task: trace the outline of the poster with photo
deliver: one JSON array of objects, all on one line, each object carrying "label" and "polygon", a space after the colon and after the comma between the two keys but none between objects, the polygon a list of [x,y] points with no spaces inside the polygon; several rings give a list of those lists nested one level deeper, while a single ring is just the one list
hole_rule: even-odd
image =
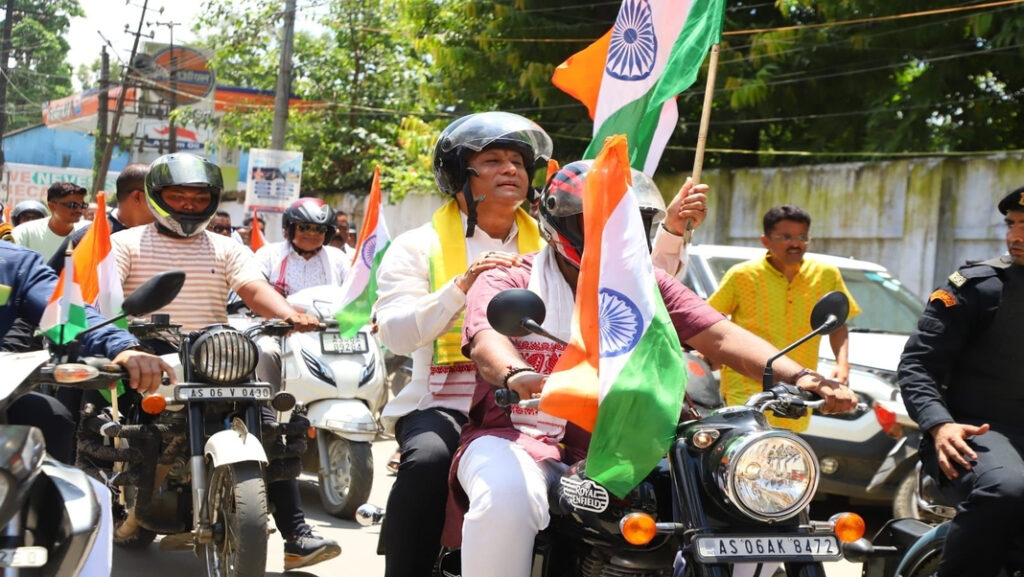
[{"label": "poster with photo", "polygon": [[246,176],[246,191],[245,208],[247,213],[255,209],[264,212],[281,212],[300,196],[301,173],[303,152],[262,149],[250,149],[249,160]]}]

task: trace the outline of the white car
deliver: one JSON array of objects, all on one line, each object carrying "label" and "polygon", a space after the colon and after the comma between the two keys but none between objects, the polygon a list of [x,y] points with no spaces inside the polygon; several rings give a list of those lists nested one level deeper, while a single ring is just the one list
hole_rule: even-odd
[{"label": "white car", "polygon": [[[851,367],[850,386],[869,407],[874,401],[894,399],[898,393],[895,381],[897,366],[907,338],[916,329],[917,321],[924,308],[924,303],[903,286],[901,282],[882,266],[871,262],[807,252],[805,258],[823,261],[838,267],[850,292],[862,310],[861,314],[847,321],[850,336],[849,357]],[[821,463],[822,477],[818,492],[874,501],[889,501],[894,497],[898,482],[867,494],[865,489],[895,441],[881,426],[872,411],[838,415],[813,415],[809,427],[802,435],[813,447]],[[727,270],[738,263],[763,257],[766,249],[715,245],[693,245],[689,247],[689,261],[681,280],[703,298],[710,296]],[[828,338],[821,338],[819,371],[827,375],[835,364]]]}]

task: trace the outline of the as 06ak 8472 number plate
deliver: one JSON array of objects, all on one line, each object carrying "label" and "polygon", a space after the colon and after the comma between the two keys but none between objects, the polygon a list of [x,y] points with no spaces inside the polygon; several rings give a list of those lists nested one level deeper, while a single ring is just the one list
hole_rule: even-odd
[{"label": "as 06ak 8472 number plate", "polygon": [[843,558],[837,536],[828,534],[808,535],[761,535],[738,535],[697,537],[694,541],[696,557],[700,562],[725,563],[764,561],[835,561]]},{"label": "as 06ak 8472 number plate", "polygon": [[269,400],[271,396],[271,387],[267,385],[208,386],[180,385],[175,388],[175,399],[179,401],[231,401],[240,400],[244,401],[257,400]]}]

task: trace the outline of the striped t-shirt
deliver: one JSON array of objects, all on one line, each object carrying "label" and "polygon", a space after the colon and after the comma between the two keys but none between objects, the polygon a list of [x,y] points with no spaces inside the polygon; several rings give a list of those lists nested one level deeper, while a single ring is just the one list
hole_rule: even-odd
[{"label": "striped t-shirt", "polygon": [[228,237],[206,231],[190,238],[179,238],[160,234],[154,224],[126,229],[110,236],[125,296],[129,294],[160,272],[179,270],[185,272],[186,280],[179,294],[170,304],[156,312],[169,314],[172,323],[182,325],[182,332],[196,330],[212,324],[227,322],[227,299],[230,290],[237,290],[250,282],[265,281],[249,249]]}]

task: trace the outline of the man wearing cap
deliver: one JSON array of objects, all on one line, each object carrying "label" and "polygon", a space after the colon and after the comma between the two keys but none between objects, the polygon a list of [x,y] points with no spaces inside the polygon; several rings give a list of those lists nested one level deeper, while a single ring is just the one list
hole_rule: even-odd
[{"label": "man wearing cap", "polygon": [[925,433],[919,451],[924,470],[938,480],[943,491],[960,504],[948,530],[938,576],[997,576],[1014,539],[1020,534],[1018,519],[1024,508],[1024,462],[1020,450],[1024,441],[1024,425],[1020,424],[1024,409],[1024,372],[1020,370],[1019,335],[1024,322],[1024,186],[1003,197],[997,207],[1005,217],[1007,254],[998,258],[967,264],[949,276],[945,284],[931,294],[916,331],[907,342],[897,373],[907,411]]}]

